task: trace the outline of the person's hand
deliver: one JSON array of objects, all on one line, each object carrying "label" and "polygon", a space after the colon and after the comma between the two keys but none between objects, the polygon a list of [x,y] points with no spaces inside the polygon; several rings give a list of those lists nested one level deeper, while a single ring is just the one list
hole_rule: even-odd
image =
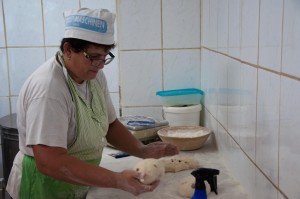
[{"label": "person's hand", "polygon": [[173,144],[159,141],[157,142],[153,142],[149,144],[144,146],[142,150],[143,150],[143,158],[156,158],[156,159],[167,156],[171,156],[175,155],[179,153],[178,148],[174,145]]},{"label": "person's hand", "polygon": [[160,181],[155,181],[155,182],[149,185],[142,184],[139,179],[141,178],[141,174],[133,170],[125,170],[116,174],[118,175],[117,182],[117,188],[118,188],[131,193],[136,196],[146,192],[148,192],[152,191],[158,186],[159,182]]}]

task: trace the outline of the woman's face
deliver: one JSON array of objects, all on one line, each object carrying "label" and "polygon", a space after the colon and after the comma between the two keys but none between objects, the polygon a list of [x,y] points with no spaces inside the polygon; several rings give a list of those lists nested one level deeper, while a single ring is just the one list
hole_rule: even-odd
[{"label": "woman's face", "polygon": [[65,60],[66,66],[69,71],[70,75],[77,83],[81,83],[85,80],[90,80],[96,78],[96,76],[99,70],[104,68],[104,60],[105,60],[108,53],[104,48],[91,45],[91,46],[83,51],[77,53],[72,50],[72,47],[68,53],[67,57]]}]

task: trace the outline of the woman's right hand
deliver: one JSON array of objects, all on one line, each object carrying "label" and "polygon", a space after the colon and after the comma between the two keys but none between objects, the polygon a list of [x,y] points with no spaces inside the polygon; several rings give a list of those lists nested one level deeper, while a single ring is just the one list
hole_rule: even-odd
[{"label": "woman's right hand", "polygon": [[152,191],[158,186],[159,182],[160,181],[155,181],[155,182],[149,185],[142,184],[139,179],[142,177],[141,174],[133,170],[125,170],[117,174],[117,188],[118,188],[131,193],[136,196],[146,192],[150,192]]}]

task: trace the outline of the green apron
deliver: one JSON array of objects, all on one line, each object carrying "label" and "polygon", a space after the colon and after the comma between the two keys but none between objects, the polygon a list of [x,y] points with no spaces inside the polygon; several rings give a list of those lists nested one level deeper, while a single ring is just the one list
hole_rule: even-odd
[{"label": "green apron", "polygon": [[[81,97],[73,80],[68,74],[63,61],[61,52],[57,52],[57,56],[62,64],[63,65],[63,69],[75,107],[76,129],[76,137],[72,145],[68,147],[67,151],[69,155],[73,156],[90,164],[99,165],[100,163],[103,148],[107,143],[105,138],[108,128],[108,116],[103,92],[98,83],[97,80],[91,80],[87,82],[91,96],[91,101],[90,105],[85,99]],[[78,199],[85,198],[89,187],[87,186],[80,186],[60,181],[48,176],[46,176],[39,172],[37,168],[33,157],[25,155],[22,162],[22,175],[20,189],[20,199]]]}]

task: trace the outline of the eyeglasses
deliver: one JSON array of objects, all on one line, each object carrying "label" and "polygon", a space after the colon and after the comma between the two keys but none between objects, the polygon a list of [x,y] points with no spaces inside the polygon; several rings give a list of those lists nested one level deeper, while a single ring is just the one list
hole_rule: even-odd
[{"label": "eyeglasses", "polygon": [[113,59],[116,57],[110,52],[107,54],[111,57],[104,59],[99,59],[99,57],[97,56],[93,56],[89,54],[83,50],[83,53],[86,58],[90,60],[92,66],[98,67],[98,66],[102,64],[106,65],[113,61]]}]

